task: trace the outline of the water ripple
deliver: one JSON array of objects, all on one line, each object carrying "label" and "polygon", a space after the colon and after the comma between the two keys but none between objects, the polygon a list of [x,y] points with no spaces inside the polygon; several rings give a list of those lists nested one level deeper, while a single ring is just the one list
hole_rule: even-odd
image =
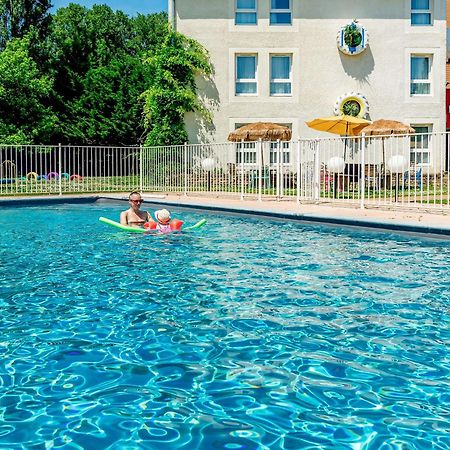
[{"label": "water ripple", "polygon": [[[450,337],[448,268],[450,261],[449,242],[365,231],[354,231],[215,215],[208,216],[208,226],[198,233],[154,237],[122,234],[98,224],[98,216],[118,216],[119,207],[99,204],[51,206],[42,211],[38,208],[0,210],[1,237],[0,296],[2,334],[0,341],[0,448],[73,448],[146,449],[150,448],[297,449],[337,448],[342,449],[449,448],[450,422]],[[199,216],[183,212],[185,222],[195,222]]]}]

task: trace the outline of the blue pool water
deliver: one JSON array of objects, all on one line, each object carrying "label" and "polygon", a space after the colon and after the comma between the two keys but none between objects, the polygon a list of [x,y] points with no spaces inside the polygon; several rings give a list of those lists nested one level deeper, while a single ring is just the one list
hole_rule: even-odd
[{"label": "blue pool water", "polygon": [[[429,240],[386,233],[349,230],[210,214],[207,226],[195,233],[154,237],[123,233],[98,222],[99,215],[117,219],[122,205],[98,204],[0,208],[0,324],[0,448],[133,449],[446,449],[450,447],[450,312],[449,241]],[[192,224],[207,214],[183,211],[175,215]]]}]

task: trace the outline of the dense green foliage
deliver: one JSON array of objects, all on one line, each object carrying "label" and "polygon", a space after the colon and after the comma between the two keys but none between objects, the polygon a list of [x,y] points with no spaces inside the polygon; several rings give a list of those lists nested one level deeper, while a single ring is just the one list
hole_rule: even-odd
[{"label": "dense green foliage", "polygon": [[41,39],[46,36],[51,19],[49,12],[51,4],[50,0],[0,0],[0,49],[4,49],[8,41],[14,38],[18,38],[25,37],[30,31],[35,30]]},{"label": "dense green foliage", "polygon": [[173,144],[185,141],[184,114],[195,110],[206,117],[207,113],[196,98],[195,77],[200,74],[208,75],[211,71],[206,52],[198,43],[171,30],[165,13],[130,17],[105,5],[98,5],[88,8],[72,3],[68,7],[59,9],[53,16],[48,13],[49,5],[48,0],[0,0],[0,67],[2,74],[0,81],[0,142],[105,145]]},{"label": "dense green foliage", "polygon": [[[48,42],[49,54],[49,69],[55,80],[54,98],[52,103],[62,121],[56,138],[60,141],[102,145],[107,144],[122,145],[137,144],[144,131],[142,124],[142,107],[138,98],[151,82],[143,62],[145,55],[153,50],[154,43],[148,40],[144,42],[138,38],[143,19],[138,24],[120,12],[115,13],[107,6],[94,6],[91,10],[72,3],[69,7],[60,9],[54,17]],[[161,28],[165,27],[165,15],[158,16]],[[148,21],[155,21],[155,17],[149,16]]]},{"label": "dense green foliage", "polygon": [[203,47],[195,41],[186,37],[170,29],[165,38],[164,42],[148,60],[153,81],[149,89],[144,93],[145,103],[144,113],[145,117],[145,123],[150,129],[146,142],[147,145],[180,144],[187,141],[187,136],[184,126],[184,113],[189,112],[198,112],[208,119],[208,113],[198,99],[196,92],[195,75],[209,76],[211,72],[208,56]]},{"label": "dense green foliage", "polygon": [[14,39],[8,42],[4,51],[0,52],[0,135],[2,144],[20,144],[50,141],[56,123],[56,117],[48,105],[52,89],[52,80],[46,75],[40,74],[37,65],[29,55],[29,39]]}]

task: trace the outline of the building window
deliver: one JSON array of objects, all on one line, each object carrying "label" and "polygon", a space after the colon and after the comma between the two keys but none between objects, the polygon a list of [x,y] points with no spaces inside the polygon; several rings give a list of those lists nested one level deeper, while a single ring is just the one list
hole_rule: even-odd
[{"label": "building window", "polygon": [[411,25],[418,26],[424,26],[431,25],[432,23],[431,0],[411,0]]},{"label": "building window", "polygon": [[411,55],[411,66],[410,95],[431,95],[431,57],[422,55]]},{"label": "building window", "polygon": [[291,73],[292,59],[290,55],[270,55],[270,96],[284,96],[292,94],[292,84]]},{"label": "building window", "polygon": [[257,23],[256,0],[235,0],[235,25],[256,25]]},{"label": "building window", "polygon": [[426,165],[430,164],[430,149],[431,137],[432,125],[416,125],[412,124],[411,126],[415,129],[416,134],[411,135],[410,140],[410,157],[411,165]]},{"label": "building window", "polygon": [[280,152],[278,150],[278,143],[276,142],[271,142],[270,145],[270,165],[274,165],[278,163],[278,154],[282,153],[281,163],[286,165],[290,164],[290,143],[288,142],[282,141],[281,144]]},{"label": "building window", "polygon": [[291,0],[271,0],[270,19],[270,25],[291,25],[292,19]]},{"label": "building window", "polygon": [[236,87],[235,91],[236,95],[255,95],[257,92],[257,55],[236,55]]},{"label": "building window", "polygon": [[256,148],[256,142],[239,142],[236,146],[236,163],[241,165],[241,163],[254,165],[257,161]]}]

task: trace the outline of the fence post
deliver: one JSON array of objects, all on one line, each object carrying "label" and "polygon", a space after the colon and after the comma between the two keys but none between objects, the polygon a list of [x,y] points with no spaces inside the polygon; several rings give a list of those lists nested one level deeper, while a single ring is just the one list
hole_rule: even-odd
[{"label": "fence post", "polygon": [[276,200],[279,201],[281,197],[281,154],[280,141],[278,138],[276,148],[277,159],[276,170],[277,170],[276,175],[277,186],[276,187]]},{"label": "fence post", "polygon": [[262,139],[260,138],[258,142],[259,163],[258,184],[258,201],[262,201],[262,182],[263,172],[264,168],[262,164],[263,162],[263,154]]},{"label": "fence post", "polygon": [[297,203],[300,203],[300,178],[301,180],[300,172],[301,168],[300,153],[300,139],[298,136],[297,141],[297,158],[296,173],[297,173],[296,177],[297,197]]},{"label": "fence post", "polygon": [[365,208],[365,184],[366,186],[365,177],[365,160],[366,140],[365,133],[362,133],[362,139],[361,158],[360,165],[361,163],[360,172],[360,208],[363,209]]},{"label": "fence post", "polygon": [[140,144],[139,161],[139,178],[140,192],[142,195],[143,191],[143,177],[144,171],[143,167],[144,163],[143,154],[143,148],[142,144]]},{"label": "fence post", "polygon": [[59,178],[58,176],[59,186],[59,195],[62,196],[62,163],[61,159],[62,155],[61,143],[59,143],[58,146],[58,160],[59,158],[58,168]]},{"label": "fence post", "polygon": [[241,186],[241,200],[245,199],[244,198],[244,141],[242,138],[241,143]]},{"label": "fence post", "polygon": [[320,141],[314,139],[313,143],[314,151],[314,171],[313,194],[313,198],[316,202],[320,202],[320,191],[321,187],[320,182],[321,184],[320,175]]},{"label": "fence post", "polygon": [[183,157],[184,175],[184,196],[187,196],[188,183],[188,179],[187,160],[188,162],[187,153],[187,142],[185,142],[184,145]]}]

